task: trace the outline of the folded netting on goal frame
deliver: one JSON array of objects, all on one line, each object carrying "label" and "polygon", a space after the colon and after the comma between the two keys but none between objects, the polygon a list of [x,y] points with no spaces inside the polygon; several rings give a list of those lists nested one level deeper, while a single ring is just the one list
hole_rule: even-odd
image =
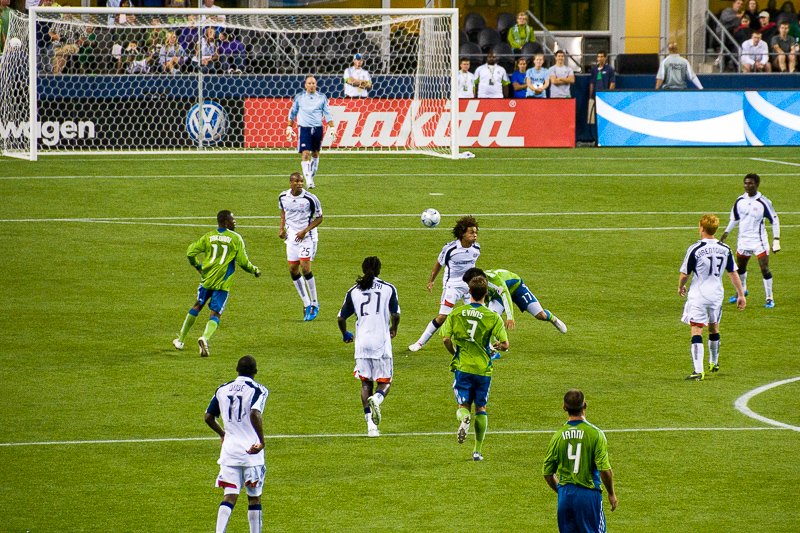
[{"label": "folded netting on goal frame", "polygon": [[[14,11],[0,65],[0,146],[4,155],[36,159],[38,154],[296,151],[298,142],[285,136],[288,117],[295,95],[304,91],[306,76],[315,76],[319,92],[327,96],[337,135],[324,140],[325,151],[422,153],[457,158],[459,149],[450,132],[457,119],[450,106],[457,67],[457,9],[367,9],[356,12],[344,10],[231,9],[61,8],[35,8],[28,17]],[[372,81],[364,97],[345,95],[345,81],[358,53]]]}]

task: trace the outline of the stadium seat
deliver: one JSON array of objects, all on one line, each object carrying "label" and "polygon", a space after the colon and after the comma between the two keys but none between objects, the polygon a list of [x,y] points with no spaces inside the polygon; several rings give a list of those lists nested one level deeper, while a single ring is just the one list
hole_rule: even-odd
[{"label": "stadium seat", "polygon": [[470,41],[477,43],[478,33],[487,26],[485,20],[479,13],[470,13],[466,15],[464,22],[464,30],[469,37]]},{"label": "stadium seat", "polygon": [[509,43],[505,42],[501,42],[494,45],[491,50],[493,52],[498,56],[498,64],[504,67],[509,75],[515,70],[515,63],[513,51]]},{"label": "stadium seat", "polygon": [[658,54],[653,53],[651,54],[619,54],[616,58],[615,70],[617,74],[655,74],[659,68],[659,58]]},{"label": "stadium seat", "polygon": [[463,44],[459,48],[459,57],[469,59],[471,63],[470,66],[470,71],[473,73],[478,66],[484,63],[484,56],[480,47],[476,43],[468,42]]},{"label": "stadium seat", "polygon": [[480,47],[484,53],[488,53],[492,48],[495,45],[501,42],[501,39],[499,34],[495,29],[491,28],[483,28],[478,35],[478,39],[477,43]]},{"label": "stadium seat", "polygon": [[460,46],[465,43],[470,42],[469,37],[465,31],[461,30],[459,30],[458,42],[459,46]]},{"label": "stadium seat", "polygon": [[507,38],[508,32],[512,27],[516,25],[516,17],[511,13],[506,12],[498,13],[496,28],[502,39],[504,42]]},{"label": "stadium seat", "polygon": [[529,42],[524,44],[519,54],[524,57],[529,58],[536,54],[544,53],[543,46],[538,42]]}]

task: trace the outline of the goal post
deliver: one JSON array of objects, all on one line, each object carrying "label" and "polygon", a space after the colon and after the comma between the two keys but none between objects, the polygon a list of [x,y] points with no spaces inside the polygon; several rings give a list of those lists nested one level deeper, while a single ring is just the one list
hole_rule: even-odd
[{"label": "goal post", "polygon": [[[35,160],[39,155],[123,153],[198,153],[295,152],[298,145],[286,137],[287,118],[295,95],[304,91],[306,76],[315,76],[319,93],[326,94],[336,130],[335,138],[325,138],[323,149],[329,153],[415,153],[452,158],[459,157],[457,100],[458,40],[458,9],[257,9],[33,7],[28,15],[13,12],[0,68],[0,120],[0,146],[4,155]],[[345,94],[345,85],[358,87],[360,95]],[[367,72],[371,83],[352,82]]]}]

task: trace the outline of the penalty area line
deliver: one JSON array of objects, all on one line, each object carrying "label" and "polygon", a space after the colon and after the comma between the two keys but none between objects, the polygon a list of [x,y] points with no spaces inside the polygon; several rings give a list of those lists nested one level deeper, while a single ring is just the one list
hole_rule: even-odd
[{"label": "penalty area line", "polygon": [[795,163],[784,161],[776,160],[761,158],[750,158],[751,160],[784,165],[793,166],[800,166],[800,163]]},{"label": "penalty area line", "polygon": [[[172,437],[168,438],[132,439],[81,440],[61,441],[40,441],[0,443],[0,447],[51,446],[79,445],[118,444],[135,444],[176,442],[217,441],[220,437]],[[674,432],[703,432],[724,431],[729,432],[752,431],[779,431],[793,429],[800,430],[791,425],[787,427],[680,427],[603,429],[604,433]],[[363,433],[335,433],[331,434],[292,434],[266,435],[265,440],[314,439],[363,438],[369,438]],[[388,438],[453,436],[453,431],[446,432],[412,432],[382,433],[382,437]],[[554,433],[554,429],[544,429],[540,430],[502,430],[492,431],[492,435],[529,435],[550,434]]]}]

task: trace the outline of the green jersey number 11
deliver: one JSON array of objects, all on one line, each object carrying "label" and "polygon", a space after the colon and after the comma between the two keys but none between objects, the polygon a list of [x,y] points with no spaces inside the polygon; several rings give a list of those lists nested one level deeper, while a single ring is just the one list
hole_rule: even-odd
[{"label": "green jersey number 11", "polygon": [[[214,244],[210,244],[213,250],[212,255],[208,263],[214,263],[217,256],[218,250],[220,245]],[[222,254],[219,260],[219,264],[223,266],[228,250],[228,246],[223,244],[222,246]]]}]

